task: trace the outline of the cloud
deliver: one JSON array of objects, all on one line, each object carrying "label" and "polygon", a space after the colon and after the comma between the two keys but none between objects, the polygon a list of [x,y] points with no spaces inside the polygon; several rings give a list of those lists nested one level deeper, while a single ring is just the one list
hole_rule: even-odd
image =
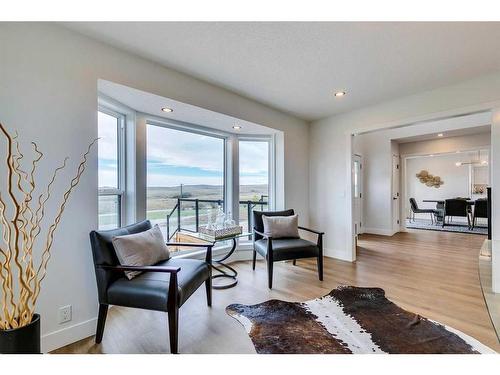
[{"label": "cloud", "polygon": [[[224,152],[224,143],[222,139],[151,125],[147,125],[147,182],[148,186],[175,186],[181,184],[198,184],[219,185],[223,184]],[[99,182],[99,186],[115,186],[117,178],[117,123],[114,117],[99,112]],[[255,141],[241,141],[239,146],[240,152],[240,183],[246,185],[268,183],[268,143]]]},{"label": "cloud", "polygon": [[268,175],[269,161],[269,143],[260,141],[240,141],[239,145],[240,163],[240,176],[252,177],[253,174],[261,177]]},{"label": "cloud", "polygon": [[148,125],[147,130],[147,153],[148,161],[152,161],[171,166],[183,166],[194,167],[206,170],[217,171],[222,171],[224,163],[224,142],[222,139],[195,134],[152,125]]},{"label": "cloud", "polygon": [[98,112],[98,135],[99,139],[98,144],[98,149],[99,159],[116,160],[118,152],[117,146],[118,126],[117,120],[115,117],[105,114],[101,112]]}]

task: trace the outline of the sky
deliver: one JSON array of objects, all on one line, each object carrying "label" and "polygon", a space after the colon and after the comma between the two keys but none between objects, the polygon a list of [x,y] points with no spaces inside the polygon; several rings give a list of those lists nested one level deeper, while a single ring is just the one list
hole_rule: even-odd
[{"label": "sky", "polygon": [[[215,138],[152,125],[147,126],[147,183],[149,187],[173,186],[198,184],[223,185],[223,167],[224,163],[223,140]],[[98,117],[99,123],[99,187],[116,187],[117,175],[116,119],[99,111]],[[268,144],[264,142],[240,142],[240,185],[266,184],[268,180]]]}]

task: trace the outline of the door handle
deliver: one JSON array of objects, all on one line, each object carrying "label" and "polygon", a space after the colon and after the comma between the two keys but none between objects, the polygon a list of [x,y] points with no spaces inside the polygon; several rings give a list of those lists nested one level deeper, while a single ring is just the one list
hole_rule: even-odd
[{"label": "door handle", "polygon": [[393,200],[397,200],[398,198],[397,197],[393,197]]}]

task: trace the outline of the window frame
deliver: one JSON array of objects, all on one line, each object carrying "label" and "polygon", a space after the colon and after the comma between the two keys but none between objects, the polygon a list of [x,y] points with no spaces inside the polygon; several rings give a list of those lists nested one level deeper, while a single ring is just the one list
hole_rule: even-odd
[{"label": "window frame", "polygon": [[[276,158],[276,141],[274,135],[237,135],[238,147],[237,164],[238,162],[238,174],[237,178],[238,190],[237,202],[239,207],[240,197],[240,175],[241,175],[239,167],[240,161],[240,148],[239,146],[240,142],[267,142],[268,144],[268,210],[271,211],[275,209],[276,185],[275,183],[276,179],[276,166],[275,162]],[[252,236],[247,237],[242,237],[238,239],[238,244],[243,247],[249,247],[252,241]],[[252,233],[253,229],[249,227],[249,232]],[[239,221],[239,214],[238,219]]]},{"label": "window frame", "polygon": [[118,188],[113,188],[101,189],[98,185],[98,197],[103,196],[118,196],[118,228],[121,227],[126,220],[125,218],[126,182],[126,148],[125,144],[126,136],[126,125],[127,115],[110,108],[104,104],[99,104],[97,110],[98,114],[100,112],[113,117],[117,119],[117,171],[118,177],[117,182]]},{"label": "window frame", "polygon": [[[239,163],[239,141],[247,141],[268,142],[268,206],[269,210],[275,209],[276,203],[276,169],[276,134],[262,135],[243,134],[219,130],[177,120],[160,117],[146,113],[141,112],[137,112],[137,117],[141,119],[145,127],[143,132],[144,136],[144,149],[143,153],[144,157],[143,165],[145,169],[144,174],[146,177],[141,195],[144,200],[144,209],[143,216],[147,218],[147,126],[151,125],[221,139],[224,141],[223,192],[224,212],[232,212],[234,220],[239,223],[239,215],[234,215],[235,211],[235,202],[238,209],[240,200],[239,191],[240,182]],[[238,194],[234,195],[236,187]],[[235,175],[235,166],[238,172]],[[238,152],[233,152],[235,148]]]},{"label": "window frame", "polygon": [[[145,204],[145,208],[144,217],[147,217],[147,190],[148,186],[147,181],[147,161],[148,153],[147,146],[148,142],[147,135],[147,126],[157,126],[169,129],[218,139],[223,141],[223,183],[222,194],[223,208],[225,213],[229,209],[227,196],[228,182],[228,144],[229,134],[212,129],[200,127],[194,124],[163,118],[159,118],[151,115],[143,114],[145,121],[145,146],[144,159],[146,181],[144,182]],[[179,255],[186,253],[182,251],[180,251]]]},{"label": "window frame", "polygon": [[[275,207],[276,189],[275,182],[276,178],[275,155],[276,150],[275,145],[275,137],[272,135],[241,135],[237,137],[239,142],[268,142],[268,206],[269,210],[273,210]],[[238,175],[238,185],[240,185],[240,172]],[[240,160],[239,153],[238,153],[238,164]],[[239,196],[238,199],[239,202]]]}]

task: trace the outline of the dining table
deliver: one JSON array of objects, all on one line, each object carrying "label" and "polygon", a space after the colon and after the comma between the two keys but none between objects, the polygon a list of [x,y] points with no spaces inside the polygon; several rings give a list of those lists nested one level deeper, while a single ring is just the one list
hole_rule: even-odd
[{"label": "dining table", "polygon": [[[446,200],[429,200],[425,199],[421,202],[432,203],[440,204],[444,205],[445,201]],[[466,200],[468,205],[474,205],[476,201],[468,199]]]},{"label": "dining table", "polygon": [[[444,210],[445,200],[441,199],[437,200],[431,199],[425,199],[421,201],[427,203],[436,203],[436,209],[439,213],[435,215],[436,221],[441,223],[444,219]],[[468,198],[466,201],[468,206],[473,206],[475,203],[475,201]]]}]

